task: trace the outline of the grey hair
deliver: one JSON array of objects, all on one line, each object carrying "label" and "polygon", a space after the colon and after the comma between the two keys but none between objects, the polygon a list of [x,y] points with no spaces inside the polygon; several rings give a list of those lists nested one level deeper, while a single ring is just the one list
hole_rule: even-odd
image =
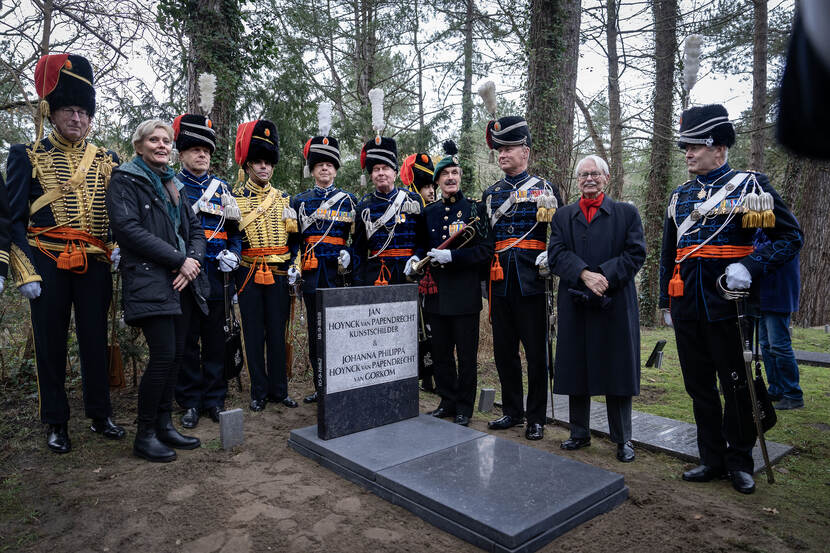
[{"label": "grey hair", "polygon": [[576,166],[574,173],[575,176],[578,176],[580,169],[584,163],[588,161],[592,161],[600,171],[602,171],[606,176],[610,175],[610,171],[609,167],[607,163],[604,159],[597,155],[592,154],[585,157],[581,160],[579,162]]},{"label": "grey hair", "polygon": [[160,119],[148,119],[139,124],[132,137],[132,144],[135,151],[136,145],[142,142],[158,128],[163,128],[168,134],[172,142],[174,138],[174,131],[171,125]]}]

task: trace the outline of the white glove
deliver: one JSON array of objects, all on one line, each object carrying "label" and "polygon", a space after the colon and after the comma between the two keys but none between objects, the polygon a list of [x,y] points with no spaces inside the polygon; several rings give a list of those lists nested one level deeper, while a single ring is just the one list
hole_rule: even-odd
[{"label": "white glove", "polygon": [[662,312],[664,322],[666,326],[673,327],[673,324],[670,312],[671,311],[667,309],[663,309]]},{"label": "white glove", "polygon": [[446,249],[438,249],[434,248],[429,251],[427,255],[432,258],[438,263],[442,265],[450,263],[452,260],[452,255],[450,250]]},{"label": "white glove", "polygon": [[21,285],[18,289],[23,296],[31,300],[35,299],[40,296],[42,291],[40,282],[32,282]]},{"label": "white glove", "polygon": [[287,271],[287,277],[289,285],[294,285],[300,277],[301,275],[300,271],[294,267],[289,267]]},{"label": "white glove", "polygon": [[230,272],[236,269],[239,265],[239,259],[236,254],[226,249],[218,253],[216,256],[219,266],[220,272]]},{"label": "white glove", "polygon": [[344,249],[345,250],[340,250],[338,257],[338,263],[344,270],[350,265],[351,257],[348,251]]},{"label": "white glove", "polygon": [[407,261],[405,265],[404,272],[405,276],[411,276],[414,272],[413,265],[421,260],[417,256],[413,255]]},{"label": "white glove", "polygon": [[0,277],[0,293],[2,293],[4,289],[4,285],[5,277],[1,276]]},{"label": "white glove", "polygon": [[232,304],[238,304],[238,295],[235,293],[232,298],[231,300]]},{"label": "white glove", "polygon": [[751,275],[744,265],[739,263],[733,263],[728,265],[725,272],[726,276],[726,285],[729,290],[745,290],[750,287],[752,280]]},{"label": "white glove", "polygon": [[112,264],[113,271],[117,271],[121,260],[120,247],[116,247],[111,251],[110,260]]},{"label": "white glove", "polygon": [[550,275],[550,269],[548,265],[548,255],[546,250],[540,253],[537,257],[534,264],[538,267],[539,273],[542,277],[546,277]]}]

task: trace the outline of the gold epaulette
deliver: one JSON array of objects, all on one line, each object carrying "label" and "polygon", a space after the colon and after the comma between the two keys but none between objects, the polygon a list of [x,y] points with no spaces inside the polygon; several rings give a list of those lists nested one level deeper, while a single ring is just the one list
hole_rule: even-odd
[{"label": "gold epaulette", "polygon": [[41,282],[42,278],[36,271],[31,262],[17,244],[12,244],[9,252],[11,273],[15,282],[18,287],[31,282]]}]

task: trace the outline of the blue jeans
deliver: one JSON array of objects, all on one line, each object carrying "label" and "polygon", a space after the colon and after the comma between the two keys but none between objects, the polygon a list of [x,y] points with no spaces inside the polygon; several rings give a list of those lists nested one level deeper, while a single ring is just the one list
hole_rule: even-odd
[{"label": "blue jeans", "polygon": [[786,313],[763,312],[761,318],[759,340],[768,382],[768,390],[771,395],[780,396],[796,400],[803,400],[803,394],[799,384],[799,371],[792,347],[789,331],[790,314]]}]

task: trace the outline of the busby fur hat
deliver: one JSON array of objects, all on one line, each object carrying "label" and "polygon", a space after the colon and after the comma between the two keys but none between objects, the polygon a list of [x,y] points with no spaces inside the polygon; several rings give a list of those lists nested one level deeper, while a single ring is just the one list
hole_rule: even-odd
[{"label": "busby fur hat", "polygon": [[434,166],[431,157],[426,153],[419,152],[411,155],[404,159],[401,166],[400,176],[402,183],[417,190],[426,186],[430,186],[433,182]]},{"label": "busby fur hat", "polygon": [[693,107],[683,111],[680,121],[679,137],[677,143],[680,148],[684,149],[690,144],[703,144],[709,147],[723,145],[728,148],[734,145],[736,138],[734,127],[729,118],[726,108],[719,104],[712,104]]},{"label": "busby fur hat", "polygon": [[306,160],[306,167],[310,173],[316,163],[325,162],[331,162],[337,170],[341,167],[339,145],[336,138],[329,136],[329,132],[331,128],[331,104],[327,102],[322,102],[318,107],[318,117],[319,135],[308,140],[303,149],[303,154]]},{"label": "busby fur hat", "polygon": [[38,61],[35,71],[35,84],[37,95],[48,103],[50,112],[54,112],[66,106],[78,106],[87,111],[91,118],[94,114],[96,105],[95,100],[94,78],[91,65],[87,59],[81,56],[72,54],[53,54],[42,56]]},{"label": "busby fur hat", "polygon": [[200,146],[207,147],[212,155],[215,150],[216,132],[212,127],[212,123],[210,119],[204,115],[190,114],[188,113],[180,115],[174,119],[173,124],[176,148],[180,152],[181,152],[193,147]]},{"label": "busby fur hat", "polygon": [[443,148],[446,155],[436,164],[433,178],[433,182],[437,182],[441,172],[446,168],[460,165],[458,157],[457,158],[458,149],[454,141],[448,140],[443,143]]},{"label": "busby fur hat", "polygon": [[531,136],[527,122],[523,117],[517,116],[506,116],[495,120],[489,121],[486,128],[486,141],[489,148],[495,150],[503,146],[522,145],[531,147]]},{"label": "busby fur hat", "polygon": [[273,122],[262,119],[247,122],[239,125],[235,142],[235,160],[242,168],[248,160],[263,160],[276,165],[279,160],[279,141],[276,127]]},{"label": "busby fur hat", "polygon": [[375,164],[381,163],[389,166],[394,170],[398,170],[397,159],[397,145],[393,138],[377,136],[364,144],[361,153],[361,168],[370,173]]}]

